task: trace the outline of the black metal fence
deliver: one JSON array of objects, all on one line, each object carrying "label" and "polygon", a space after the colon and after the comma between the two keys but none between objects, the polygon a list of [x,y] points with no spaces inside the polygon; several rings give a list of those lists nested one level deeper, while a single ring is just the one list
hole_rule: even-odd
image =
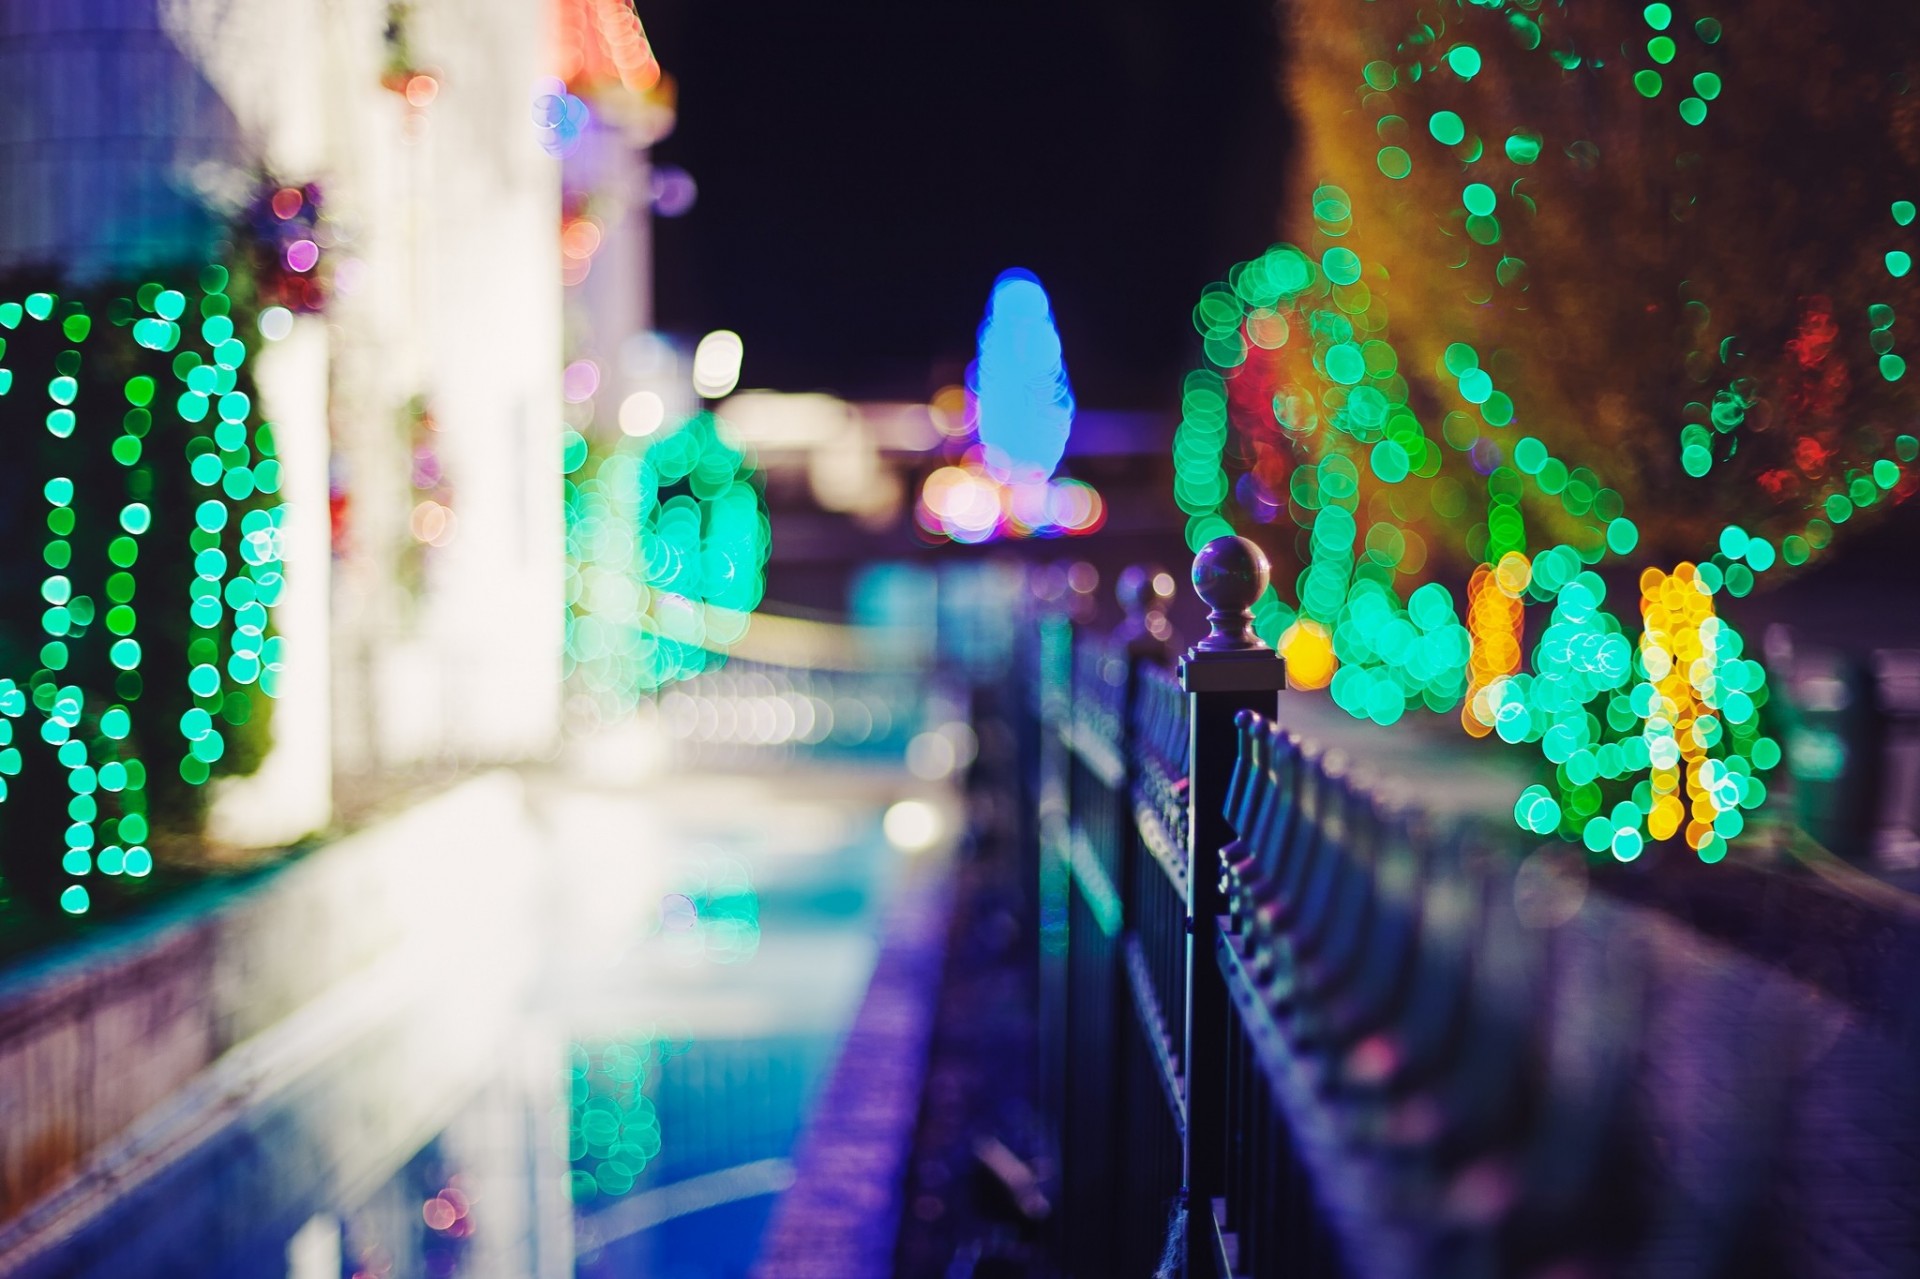
[{"label": "black metal fence", "polygon": [[[1074,1276],[1380,1276],[1806,1273],[1778,1249],[1846,1239],[1860,1222],[1789,1205],[1845,1137],[1838,1111],[1915,1121],[1914,1091],[1800,1107],[1820,1087],[1752,1055],[1758,1045],[1812,1033],[1833,1011],[1759,992],[1793,988],[1767,966],[1701,945],[1669,921],[1587,892],[1580,868],[1518,845],[1518,834],[1500,825],[1440,821],[1276,720],[1280,660],[1249,637],[1243,614],[1265,573],[1254,549],[1215,543],[1195,568],[1215,629],[1173,668],[1152,643],[1077,632],[1062,617],[1042,617],[1028,644],[1025,759],[1040,900],[1043,1092],[1061,1158],[1054,1256]],[[1871,1070],[1884,1046],[1865,1034],[1830,1041],[1823,1068]],[[1888,1166],[1875,1191],[1911,1197],[1910,1172]],[[1904,1238],[1920,1214],[1904,1209],[1887,1217],[1888,1238]]]}]

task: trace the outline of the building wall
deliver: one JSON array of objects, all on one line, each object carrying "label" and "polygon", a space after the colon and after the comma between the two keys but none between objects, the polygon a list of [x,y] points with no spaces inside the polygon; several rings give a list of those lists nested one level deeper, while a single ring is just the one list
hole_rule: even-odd
[{"label": "building wall", "polygon": [[[287,180],[320,177],[344,241],[336,253],[338,290],[326,318],[332,341],[333,483],[347,496],[347,519],[335,539],[333,757],[343,773],[360,774],[454,758],[499,760],[541,751],[556,730],[560,602],[558,164],[543,152],[530,113],[547,60],[547,20],[541,5],[468,6],[441,0],[414,4],[407,34],[414,61],[438,81],[438,96],[419,109],[384,84],[386,5],[373,0],[297,5],[254,0],[210,7],[228,38],[208,45],[208,65]],[[451,488],[456,527],[443,545],[423,546],[408,526],[416,502],[410,403],[426,406],[437,428],[427,435]],[[299,68],[290,81],[262,69]],[[274,51],[236,56],[237,47]]]},{"label": "building wall", "polygon": [[[414,0],[406,31],[413,62],[438,80],[439,94],[422,108],[382,81],[392,59],[386,0],[0,0],[0,272],[41,268],[66,281],[115,281],[159,265],[202,262],[215,252],[223,216],[269,180],[320,183],[336,243],[326,246],[335,291],[324,315],[300,317],[294,334],[260,359],[262,410],[290,430],[286,494],[294,505],[288,603],[274,619],[288,644],[290,704],[278,722],[276,754],[252,781],[226,787],[211,824],[220,840],[255,845],[287,842],[328,824],[332,777],[544,754],[558,730],[561,625],[559,163],[542,149],[531,106],[551,63],[550,17],[543,4]],[[429,496],[453,510],[452,528],[428,545],[413,531],[414,508]],[[422,435],[446,478],[441,486],[415,488],[413,458]],[[436,429],[418,427],[409,406],[424,407]],[[329,491],[345,518],[332,528]]]},{"label": "building wall", "polygon": [[[351,1198],[387,1177],[483,1081],[501,1074],[501,1046],[535,966],[531,938],[544,901],[537,876],[548,849],[515,775],[492,773],[243,886],[182,901],[164,918],[53,954],[0,982],[0,1272],[7,1273],[86,1232],[155,1177],[176,1177],[242,1113],[280,1114],[280,1096],[297,1085],[300,1095],[287,1120],[307,1127],[299,1141],[259,1151],[255,1193],[296,1205]],[[163,1230],[167,1212],[135,1212],[123,1221]],[[263,1201],[251,1218],[272,1221],[275,1204]],[[204,1186],[176,1205],[185,1214]]]},{"label": "building wall", "polygon": [[0,182],[0,272],[51,266],[79,283],[112,277],[159,263],[204,258],[218,231],[199,194],[240,151],[242,129],[228,103],[166,29],[158,0],[3,0],[0,11]]}]

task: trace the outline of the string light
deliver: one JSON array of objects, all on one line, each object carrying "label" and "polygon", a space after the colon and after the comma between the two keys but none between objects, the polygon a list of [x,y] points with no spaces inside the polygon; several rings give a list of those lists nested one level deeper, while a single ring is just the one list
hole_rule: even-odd
[{"label": "string light", "polygon": [[714,415],[700,412],[675,427],[637,437],[623,434],[598,454],[583,435],[569,431],[564,444],[568,614],[565,671],[612,708],[630,707],[638,695],[720,665],[763,596],[771,530],[750,457],[727,442]]},{"label": "string light", "polygon": [[[43,419],[57,472],[42,486],[46,529],[37,670],[0,679],[0,801],[27,802],[7,789],[25,767],[14,724],[38,712],[37,732],[63,768],[67,823],[59,856],[69,882],[58,897],[64,911],[82,915],[92,908],[91,875],[143,877],[152,872],[149,756],[176,730],[186,747],[176,771],[187,787],[204,786],[227,753],[227,733],[253,715],[249,685],[272,697],[281,667],[280,639],[269,635],[269,611],[281,592],[279,474],[270,425],[259,421],[240,377],[248,349],[236,333],[224,268],[203,270],[192,293],[153,281],[102,307],[40,291],[0,305],[0,332],[53,342]],[[167,575],[144,561],[180,561],[181,548],[152,544],[183,535],[176,525],[161,533],[153,496],[178,478],[194,493],[184,553],[195,573],[185,599],[154,594]],[[147,639],[176,637],[186,659],[184,696],[154,696]],[[15,389],[14,369],[0,365],[0,396]],[[172,725],[155,718],[168,703],[186,707]],[[105,475],[91,467],[92,456],[110,456],[114,465]],[[89,373],[89,365],[132,373]]]},{"label": "string light", "polygon": [[1484,565],[1475,570],[1468,586],[1468,625],[1471,641],[1469,660],[1469,685],[1461,715],[1463,726],[1472,737],[1485,737],[1503,723],[1526,722],[1525,701],[1505,699],[1505,679],[1521,671],[1523,612],[1521,596],[1531,571],[1523,555],[1511,551],[1503,565],[1504,575]]}]

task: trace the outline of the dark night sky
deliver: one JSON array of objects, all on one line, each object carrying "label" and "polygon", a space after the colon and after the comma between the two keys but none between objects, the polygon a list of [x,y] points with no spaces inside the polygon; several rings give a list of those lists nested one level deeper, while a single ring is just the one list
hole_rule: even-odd
[{"label": "dark night sky", "polygon": [[837,0],[829,4],[673,0],[641,7],[657,52],[681,90],[678,131],[656,149],[657,162],[683,165],[699,182],[700,202],[685,219],[657,223],[658,325],[673,333],[732,327],[746,339],[745,384],[788,390],[827,389],[856,398],[923,397],[964,367],[993,277],[1008,265],[1032,268],[1051,292],[1077,397],[1091,407],[1146,407],[1170,402],[1195,347],[1189,316],[1201,286],[1270,243],[1288,134],[1278,86],[1273,0]]}]

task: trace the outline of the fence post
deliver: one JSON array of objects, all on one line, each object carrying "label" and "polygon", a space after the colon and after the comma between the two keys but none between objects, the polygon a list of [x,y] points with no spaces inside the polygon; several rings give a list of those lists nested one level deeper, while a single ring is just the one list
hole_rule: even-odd
[{"label": "fence post", "polygon": [[1178,665],[1181,684],[1189,697],[1187,1021],[1184,1029],[1188,1106],[1184,1176],[1187,1211],[1187,1274],[1190,1279],[1222,1279],[1215,1202],[1224,1192],[1227,1079],[1227,995],[1214,957],[1220,917],[1225,912],[1218,853],[1232,837],[1223,812],[1237,751],[1236,715],[1247,708],[1272,717],[1285,672],[1279,656],[1253,633],[1251,607],[1268,585],[1269,567],[1263,551],[1248,539],[1233,536],[1212,539],[1194,559],[1191,581],[1208,608],[1210,633],[1191,648]]}]

